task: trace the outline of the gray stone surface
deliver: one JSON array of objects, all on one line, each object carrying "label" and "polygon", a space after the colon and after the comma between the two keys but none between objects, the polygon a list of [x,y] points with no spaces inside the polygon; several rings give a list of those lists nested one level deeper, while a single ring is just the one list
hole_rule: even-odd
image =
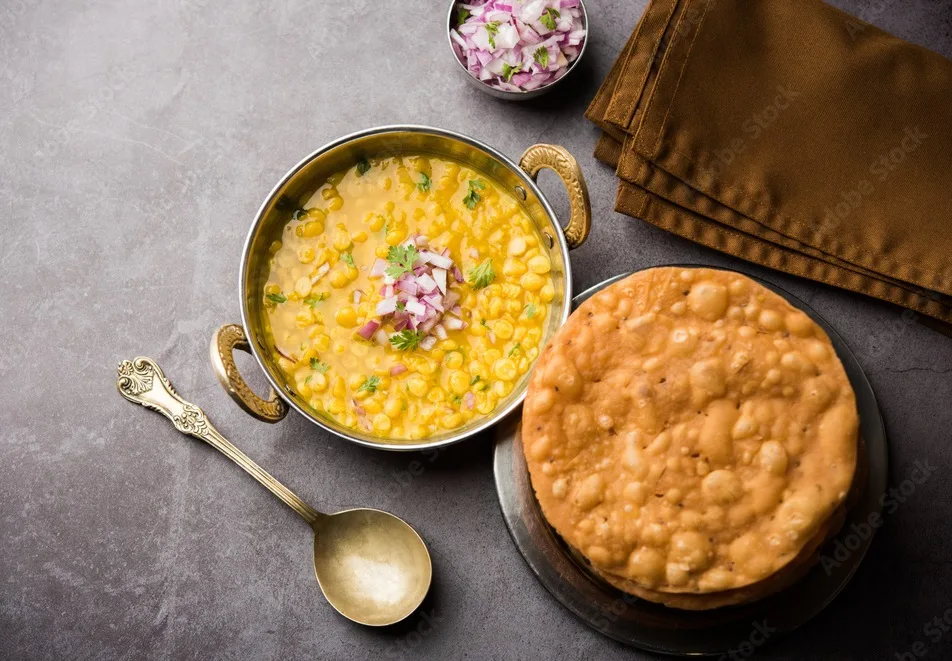
[{"label": "gray stone surface", "polygon": [[[4,0],[0,5],[0,348],[0,656],[4,659],[410,659],[648,658],[587,629],[543,590],[512,545],[497,507],[487,437],[444,452],[404,489],[396,481],[414,457],[355,448],[320,432],[296,415],[273,427],[246,418],[220,390],[207,362],[207,341],[217,325],[238,320],[237,269],[243,238],[260,200],[290,165],[324,142],[362,127],[401,122],[437,125],[474,135],[515,156],[537,140],[562,143],[578,157],[589,179],[595,216],[593,237],[573,255],[577,291],[621,271],[673,261],[729,265],[737,263],[613,212],[615,178],[591,157],[596,135],[581,113],[637,20],[645,1],[589,0],[593,31],[587,61],[568,93],[530,105],[506,105],[470,88],[449,59],[443,29],[445,2],[167,0],[66,1]],[[917,459],[940,468],[887,519],[857,577],[830,608],[798,633],[757,652],[775,659],[903,659],[919,640],[931,659],[950,658],[952,631],[935,643],[922,628],[952,606],[952,443],[952,341],[902,317],[888,305],[754,268],[759,273],[809,301],[836,326],[860,357],[881,401],[890,436],[893,484],[906,480]],[[399,631],[370,630],[345,622],[324,603],[313,580],[310,534],[292,513],[216,452],[175,432],[162,417],[124,402],[114,390],[116,362],[141,353],[154,357],[185,396],[203,406],[224,433],[309,501],[330,510],[360,505],[389,508],[418,526],[432,547],[437,581],[425,609],[435,624],[416,619]],[[840,0],[836,4],[906,38],[952,57],[952,1]],[[567,203],[553,176],[542,182],[561,209]]]}]

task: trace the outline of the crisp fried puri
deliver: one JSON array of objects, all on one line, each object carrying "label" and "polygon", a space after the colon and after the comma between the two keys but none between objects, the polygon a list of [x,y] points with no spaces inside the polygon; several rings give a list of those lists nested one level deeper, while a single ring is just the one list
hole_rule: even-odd
[{"label": "crisp fried puri", "polygon": [[[630,580],[595,570],[596,574],[615,588],[653,602],[685,610],[709,610],[726,606],[746,604],[769,596],[785,589],[800,579],[819,561],[823,546],[841,530],[848,511],[861,497],[868,468],[862,436],[860,436],[856,472],[851,489],[845,501],[821,527],[815,536],[801,549],[796,558],[778,571],[759,582],[732,590],[702,594],[674,593],[659,592],[645,588]],[[571,549],[576,556],[580,555],[577,550]]]},{"label": "crisp fried puri", "polygon": [[598,570],[660,593],[706,594],[734,590],[760,582],[788,565],[814,540],[847,496],[856,468],[858,419],[853,391],[828,337],[816,323],[780,296],[740,274],[718,270],[669,267],[645,270],[609,287],[583,303],[545,348],[530,379],[523,415],[523,443],[532,483],[543,513],[554,529]]},{"label": "crisp fried puri", "polygon": [[765,598],[790,586],[804,576],[819,560],[820,550],[824,543],[839,531],[845,517],[846,508],[841,506],[820,528],[816,534],[800,551],[794,559],[778,571],[759,582],[731,590],[698,594],[662,592],[648,589],[633,581],[595,570],[601,578],[618,589],[646,600],[684,610],[709,610],[728,606],[745,604]]}]

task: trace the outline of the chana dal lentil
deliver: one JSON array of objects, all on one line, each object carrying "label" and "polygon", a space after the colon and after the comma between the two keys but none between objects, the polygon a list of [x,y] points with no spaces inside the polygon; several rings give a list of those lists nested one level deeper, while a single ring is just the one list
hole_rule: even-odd
[{"label": "chana dal lentil", "polygon": [[346,426],[386,439],[421,439],[463,426],[473,418],[490,414],[514,387],[539,354],[545,320],[555,295],[550,262],[533,222],[516,200],[487,176],[457,162],[433,155],[407,155],[359,161],[355,166],[331,176],[289,220],[280,239],[271,244],[270,273],[262,294],[270,324],[275,359],[288,381],[317,412]]}]

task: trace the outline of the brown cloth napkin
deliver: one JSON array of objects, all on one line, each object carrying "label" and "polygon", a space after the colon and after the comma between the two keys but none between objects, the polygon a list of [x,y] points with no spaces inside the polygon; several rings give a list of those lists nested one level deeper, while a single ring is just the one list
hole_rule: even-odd
[{"label": "brown cloth napkin", "polygon": [[952,324],[952,118],[952,61],[888,34],[817,0],[653,0],[585,114],[604,131],[594,154],[614,167],[620,179],[616,209],[702,244],[766,266],[889,301]]}]

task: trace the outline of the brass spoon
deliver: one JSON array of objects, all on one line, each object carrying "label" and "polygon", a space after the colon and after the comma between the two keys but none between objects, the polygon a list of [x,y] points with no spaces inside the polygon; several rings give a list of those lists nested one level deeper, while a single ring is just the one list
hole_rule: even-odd
[{"label": "brass spoon", "polygon": [[119,364],[117,387],[124,398],[166,415],[179,431],[205,441],[236,463],[302,517],[315,532],[314,563],[317,580],[325,597],[340,614],[357,623],[372,626],[390,625],[405,619],[419,606],[428,591],[432,576],[431,560],[424,542],[413,528],[395,515],[380,510],[365,508],[348,510],[330,515],[316,511],[225,439],[211,424],[200,408],[181,399],[156,363],[145,356]]}]

